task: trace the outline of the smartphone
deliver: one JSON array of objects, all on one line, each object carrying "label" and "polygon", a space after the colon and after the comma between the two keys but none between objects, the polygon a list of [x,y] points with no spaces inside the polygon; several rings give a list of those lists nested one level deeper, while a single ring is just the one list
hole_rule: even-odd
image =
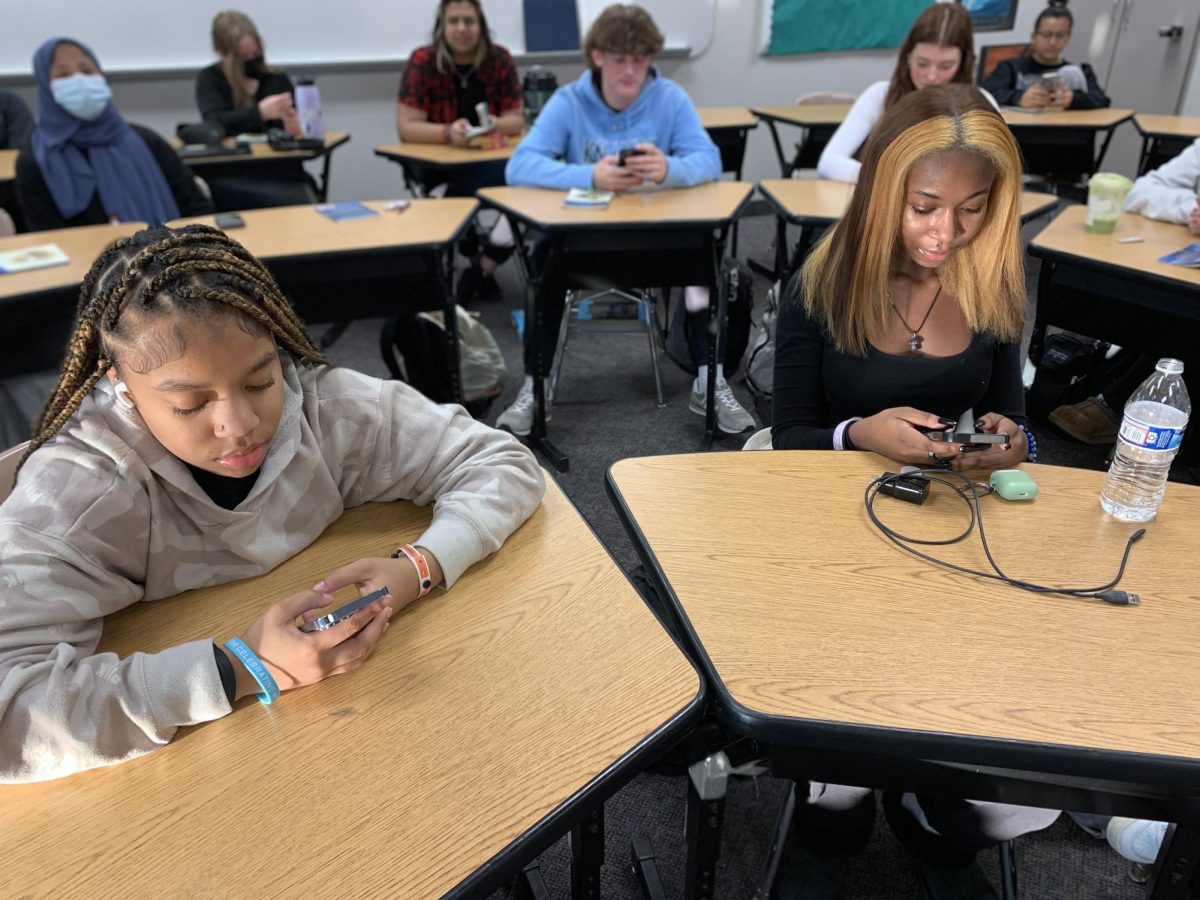
[{"label": "smartphone", "polygon": [[628,158],[635,156],[645,155],[645,151],[632,147],[628,147],[619,149],[617,166],[625,166]]},{"label": "smartphone", "polygon": [[1060,84],[1060,76],[1056,73],[1049,73],[1041,75],[1041,82],[1042,86],[1048,93],[1052,95],[1057,92]]},{"label": "smartphone", "polygon": [[215,216],[215,223],[218,228],[225,230],[243,227],[245,226],[245,221],[242,216],[236,213],[220,213]]},{"label": "smartphone", "polygon": [[315,620],[311,623],[306,623],[299,626],[300,630],[304,632],[312,632],[326,630],[359,610],[390,593],[387,587],[385,586],[343,606],[338,609]]},{"label": "smartphone", "polygon": [[988,446],[1006,443],[1008,439],[1007,435],[973,432],[941,431],[932,431],[925,434],[932,441],[962,444],[967,447],[967,451],[984,449]]}]

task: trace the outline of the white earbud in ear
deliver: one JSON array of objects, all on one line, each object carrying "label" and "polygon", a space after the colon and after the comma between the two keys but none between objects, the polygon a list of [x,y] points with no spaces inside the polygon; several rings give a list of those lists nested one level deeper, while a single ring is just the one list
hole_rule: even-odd
[{"label": "white earbud in ear", "polygon": [[127,386],[123,380],[117,380],[114,386],[114,389],[117,401],[123,406],[129,409],[133,409],[136,405],[130,392]]}]

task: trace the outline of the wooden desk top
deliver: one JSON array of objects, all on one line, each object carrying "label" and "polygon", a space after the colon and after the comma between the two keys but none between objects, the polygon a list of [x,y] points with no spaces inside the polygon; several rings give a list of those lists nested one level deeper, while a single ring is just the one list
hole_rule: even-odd
[{"label": "wooden desk top", "polygon": [[1200,116],[1183,116],[1148,114],[1139,113],[1134,116],[1134,123],[1138,130],[1143,136],[1152,137],[1183,138],[1200,138]]},{"label": "wooden desk top", "polygon": [[[844,214],[855,188],[853,184],[822,179],[765,179],[756,186],[791,222],[819,224],[836,221]],[[1021,195],[1021,219],[1025,220],[1048,209],[1058,202],[1059,198],[1051,194],[1025,191]]]},{"label": "wooden desk top", "polygon": [[750,112],[762,119],[778,121],[803,127],[822,125],[841,125],[852,104],[792,104],[786,105],[753,107]]},{"label": "wooden desk top", "polygon": [[20,151],[13,149],[0,149],[0,182],[12,181],[15,177],[16,160]]},{"label": "wooden desk top", "polygon": [[[350,135],[345,132],[327,132],[324,148],[319,150],[275,150],[266,142],[256,142],[249,144],[250,152],[233,154],[226,156],[208,156],[183,159],[188,166],[194,168],[217,164],[245,163],[262,163],[288,159],[312,159],[329,153],[349,141]],[[176,138],[170,142],[177,151],[184,145]],[[231,137],[222,141],[226,145],[232,147],[235,139]]]},{"label": "wooden desk top", "polygon": [[758,120],[746,107],[701,107],[697,109],[700,117],[702,126],[706,129],[745,128],[757,128]]},{"label": "wooden desk top", "polygon": [[1031,112],[1012,107],[1001,107],[1001,113],[1010,127],[1037,127],[1076,129],[1102,130],[1111,129],[1134,116],[1134,110],[1113,108],[1057,111],[1053,112]]},{"label": "wooden desk top", "polygon": [[[411,199],[409,208],[399,212],[382,210],[384,201],[364,201],[365,205],[380,212],[378,216],[336,222],[319,212],[311,205],[265,208],[239,212],[247,224],[243,227],[228,230],[229,234],[256,256],[265,259],[359,251],[393,247],[443,246],[454,240],[479,206],[473,198]],[[209,215],[172,221],[173,226],[194,223],[215,226],[215,216]]]},{"label": "wooden desk top", "polygon": [[[1158,262],[1159,258],[1197,241],[1196,236],[1190,234],[1185,226],[1157,221],[1132,213],[1121,213],[1114,232],[1105,236],[1085,232],[1086,206],[1074,205],[1064,208],[1031,242],[1031,249],[1050,251],[1101,267],[1108,266],[1167,279],[1183,287],[1200,288],[1200,270]],[[1116,239],[1130,236],[1142,236],[1143,242],[1123,244]]]},{"label": "wooden desk top", "polygon": [[67,264],[9,274],[0,274],[0,299],[58,289],[70,289],[78,286],[95,260],[108,245],[117,239],[128,236],[146,227],[146,223],[124,223],[116,225],[106,224],[35,232],[0,238],[0,252],[7,252],[50,243],[57,244],[70,259]]},{"label": "wooden desk top", "polygon": [[433,144],[410,142],[375,146],[374,151],[375,155],[398,162],[415,162],[446,167],[452,167],[476,165],[483,163],[506,160],[511,156],[520,140],[520,136],[514,137],[510,136],[508,144],[499,149],[466,148],[445,144]]},{"label": "wooden desk top", "polygon": [[[440,897],[567,801],[699,696],[700,678],[557,487],[550,482],[544,504],[496,555],[470,570],[450,592],[435,593],[399,613],[364,668],[287,694],[269,708],[245,699],[226,718],[180,731],[169,745],[137,760],[52,782],[4,787],[0,829],[20,850],[0,871],[0,896],[93,897],[181,896]],[[266,576],[131,608],[107,620],[101,650],[153,652],[185,640],[215,636],[223,640],[252,621],[269,601],[308,586],[331,568],[363,555],[382,555],[420,533],[431,511],[400,502],[352,509],[313,545]]]},{"label": "wooden desk top", "polygon": [[567,191],[521,187],[490,187],[476,192],[480,199],[522,220],[550,230],[581,227],[601,229],[632,226],[667,227],[682,225],[719,226],[731,221],[753,191],[753,185],[741,182],[719,181],[682,189],[633,191],[617,194],[607,208],[569,207],[564,204]]},{"label": "wooden desk top", "polygon": [[[868,480],[896,465],[868,453],[769,451],[626,459],[614,465],[610,473],[730,696],[755,714],[923,733],[931,743],[950,735],[1151,754],[1200,763],[1200,575],[1196,567],[1196,524],[1200,519],[1200,488],[1171,483],[1159,514],[1133,549],[1121,587],[1141,595],[1141,606],[1127,607],[1039,595],[936,568],[897,549],[869,524],[862,500]],[[1131,526],[1103,516],[1097,500],[1105,473],[1026,464],[1041,493],[1032,503],[982,498],[987,534],[996,560],[1012,574],[1046,584],[1095,585],[1115,574]],[[944,488],[936,486],[923,507],[879,497],[875,511],[891,526],[909,535],[950,538],[966,525],[966,509]],[[976,533],[968,541],[931,550],[939,558],[988,570]],[[697,523],[722,522],[720,545],[697,540]]]}]

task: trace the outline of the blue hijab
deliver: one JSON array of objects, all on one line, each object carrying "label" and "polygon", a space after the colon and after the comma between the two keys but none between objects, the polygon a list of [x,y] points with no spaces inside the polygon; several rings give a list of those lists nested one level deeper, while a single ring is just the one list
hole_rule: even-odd
[{"label": "blue hijab", "polygon": [[179,209],[157,161],[143,140],[125,121],[111,100],[98,120],[87,122],[70,114],[56,102],[50,87],[50,71],[54,51],[60,43],[70,43],[79,47],[100,68],[91,49],[73,39],[60,37],[46,41],[35,53],[33,60],[39,103],[39,119],[31,140],[33,154],[56,205],[64,218],[69,219],[86,210],[97,190],[105,213],[122,221],[144,221],[155,227],[180,216]]}]

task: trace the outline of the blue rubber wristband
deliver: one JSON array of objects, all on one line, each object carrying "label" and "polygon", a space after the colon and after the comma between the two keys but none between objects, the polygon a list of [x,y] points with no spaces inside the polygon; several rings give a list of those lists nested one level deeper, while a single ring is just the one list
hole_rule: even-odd
[{"label": "blue rubber wristband", "polygon": [[257,694],[259,700],[265,704],[270,704],[280,695],[280,689],[267,668],[248,646],[240,639],[235,637],[229,640],[225,645],[239,660],[259,684],[265,693]]}]

